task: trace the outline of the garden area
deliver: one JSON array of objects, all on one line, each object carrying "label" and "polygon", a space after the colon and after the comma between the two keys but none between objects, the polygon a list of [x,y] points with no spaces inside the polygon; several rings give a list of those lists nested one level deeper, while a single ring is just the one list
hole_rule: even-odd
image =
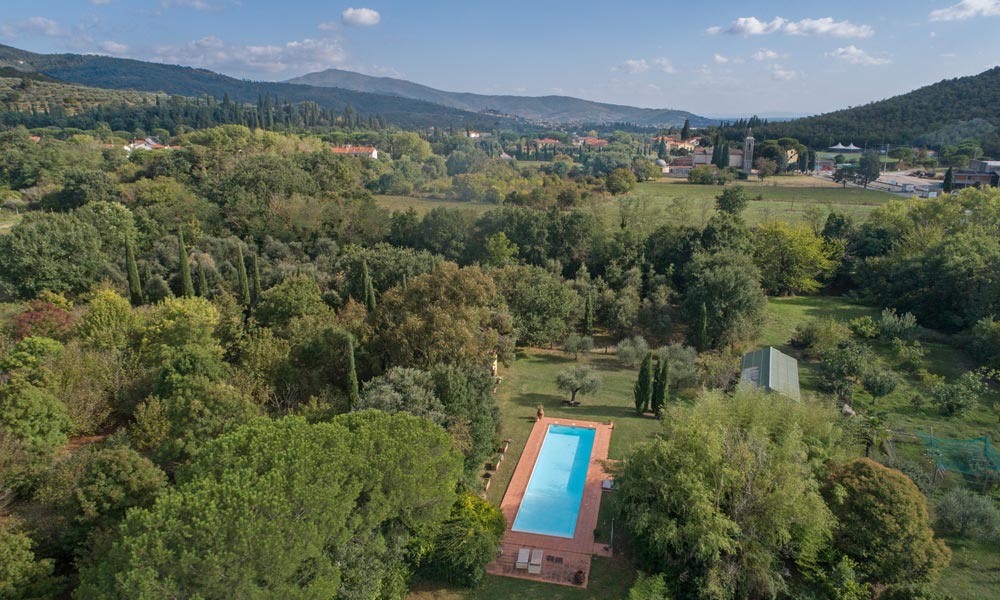
[{"label": "garden area", "polygon": [[[637,416],[633,402],[633,389],[639,369],[627,366],[599,340],[595,350],[576,359],[562,351],[531,348],[521,349],[510,368],[501,368],[502,383],[496,392],[501,413],[501,436],[512,441],[490,487],[487,498],[499,505],[533,424],[536,407],[543,406],[546,416],[616,423],[610,451],[610,460],[620,459],[636,443],[650,439],[663,425],[650,415]],[[931,406],[914,408],[910,399],[927,391],[916,375],[904,374],[895,390],[877,400],[876,404],[892,434],[892,451],[902,458],[919,463],[923,459],[924,447],[913,434],[932,430],[939,436],[970,438],[997,433],[992,402],[1000,398],[985,397],[975,409],[960,417],[943,417]],[[408,600],[445,600],[511,598],[537,599],[548,598],[583,599],[624,598],[635,576],[635,568],[618,543],[615,559],[594,558],[589,589],[581,590],[489,575],[478,590],[465,590],[419,586],[411,593]],[[845,298],[822,296],[770,298],[759,346],[773,346],[799,359],[800,379],[806,402],[829,396],[819,389],[819,362],[804,358],[800,349],[790,343],[799,327],[815,319],[834,319],[845,324],[865,316],[878,320],[878,311]],[[1000,584],[1000,549],[994,544],[951,536],[942,537],[954,553],[936,588],[959,599],[987,598]],[[972,360],[946,336],[927,330],[922,335],[927,350],[917,369],[952,378],[972,367]],[[579,363],[590,364],[602,378],[600,391],[580,397],[581,406],[567,407],[561,403],[567,396],[555,386],[558,373]],[[613,494],[604,494],[597,534],[601,541],[607,540],[611,519],[616,516]],[[880,365],[899,368],[890,344],[875,340],[872,344]],[[929,492],[932,498],[957,484],[959,476],[948,474]],[[863,392],[856,395],[853,406],[861,413],[867,409],[872,398]],[[616,538],[620,541],[625,528],[616,524]],[[682,396],[671,401],[688,402]],[[864,451],[860,443],[853,452]]]}]

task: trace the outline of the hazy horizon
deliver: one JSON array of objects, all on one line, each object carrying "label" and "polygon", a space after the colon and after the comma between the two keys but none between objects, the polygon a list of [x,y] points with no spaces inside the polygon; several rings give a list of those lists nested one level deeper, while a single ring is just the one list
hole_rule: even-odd
[{"label": "hazy horizon", "polygon": [[255,0],[36,0],[12,0],[0,22],[0,42],[34,52],[92,53],[205,68],[238,78],[279,81],[330,68],[398,78],[446,91],[527,96],[563,95],[629,106],[679,109],[714,118],[749,114],[791,116],[821,113],[891,97],[944,79],[979,73],[997,64],[984,57],[1000,56],[1000,40],[993,34],[1000,21],[1000,0],[929,0],[918,8],[901,0],[878,3],[846,0],[833,7],[811,8],[790,2],[722,3],[673,9],[653,2],[634,2],[613,14],[594,0],[540,4],[516,0],[500,6],[491,3],[441,2],[419,6],[395,0],[361,6],[305,0],[292,3],[274,19],[274,5]]}]

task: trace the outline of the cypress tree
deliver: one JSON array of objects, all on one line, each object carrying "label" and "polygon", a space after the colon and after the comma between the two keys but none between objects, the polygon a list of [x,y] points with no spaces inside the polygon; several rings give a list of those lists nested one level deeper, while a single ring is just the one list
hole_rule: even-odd
[{"label": "cypress tree", "polygon": [[126,237],[125,242],[127,272],[130,301],[133,306],[138,306],[143,303],[142,288],[139,276],[138,269],[130,237]]},{"label": "cypress tree", "polygon": [[689,119],[685,119],[685,121],[681,131],[681,136],[682,142],[690,138],[691,132],[690,123]]},{"label": "cypress tree", "polygon": [[703,301],[700,308],[699,313],[698,334],[697,338],[698,350],[702,351],[706,349],[708,345],[708,325],[707,306]]},{"label": "cypress tree", "polygon": [[660,359],[653,387],[653,395],[651,407],[653,414],[659,417],[661,409],[664,407],[669,396],[669,382],[670,370],[669,361],[664,357]]},{"label": "cypress tree", "polygon": [[594,331],[593,322],[592,292],[588,290],[585,301],[583,324],[584,334],[588,336],[593,336]]},{"label": "cypress tree", "polygon": [[199,297],[207,298],[209,294],[209,288],[205,269],[200,261],[196,263],[198,286],[197,292]]},{"label": "cypress tree", "polygon": [[943,191],[950,194],[953,190],[954,184],[954,178],[953,169],[954,168],[950,167],[945,174],[943,182]]},{"label": "cypress tree", "polygon": [[180,274],[182,291],[181,296],[189,298],[195,296],[188,257],[183,235],[183,230],[179,228],[178,235]]},{"label": "cypress tree", "polygon": [[652,402],[654,385],[653,376],[652,353],[648,352],[644,358],[641,365],[637,381],[634,388],[634,401],[637,412],[637,414],[641,415],[648,410]]},{"label": "cypress tree", "polygon": [[243,306],[248,307],[251,303],[251,299],[248,278],[242,247],[238,243],[237,247],[238,255],[238,262],[237,267],[240,290],[240,301]]},{"label": "cypress tree", "polygon": [[363,259],[362,262],[362,272],[364,303],[367,309],[370,313],[376,311],[376,300],[372,280],[368,266],[367,261]]},{"label": "cypress tree", "polygon": [[258,300],[262,292],[260,272],[256,252],[252,252],[250,255],[251,269],[251,280],[250,284],[251,300],[254,305]]},{"label": "cypress tree", "polygon": [[357,377],[353,337],[348,333],[345,337],[347,346],[348,370],[347,376],[348,378],[348,411],[352,410],[360,399],[358,377]]}]

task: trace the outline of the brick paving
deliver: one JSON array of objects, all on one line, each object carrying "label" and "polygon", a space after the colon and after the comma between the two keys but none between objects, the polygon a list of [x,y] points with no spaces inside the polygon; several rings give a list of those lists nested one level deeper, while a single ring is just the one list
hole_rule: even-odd
[{"label": "brick paving", "polygon": [[[535,423],[502,501],[501,509],[508,523],[499,555],[486,569],[492,574],[586,588],[589,578],[591,558],[594,553],[610,557],[610,549],[595,542],[594,538],[602,492],[602,483],[608,476],[601,463],[607,459],[613,425],[595,422],[543,417]],[[551,424],[592,428],[596,430],[580,509],[573,539],[511,531],[512,526],[524,495],[547,430]],[[530,574],[524,569],[515,568],[519,548],[543,549],[545,556],[542,561],[541,574]],[[578,583],[577,572],[582,572],[582,583]]]}]

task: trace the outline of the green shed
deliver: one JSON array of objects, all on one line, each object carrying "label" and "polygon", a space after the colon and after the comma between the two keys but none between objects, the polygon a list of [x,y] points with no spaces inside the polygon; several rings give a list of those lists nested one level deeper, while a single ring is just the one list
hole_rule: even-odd
[{"label": "green shed", "polygon": [[767,390],[779,393],[796,400],[800,400],[800,395],[797,360],[784,354],[772,347],[767,347],[744,355],[741,362],[741,383],[749,383]]}]

